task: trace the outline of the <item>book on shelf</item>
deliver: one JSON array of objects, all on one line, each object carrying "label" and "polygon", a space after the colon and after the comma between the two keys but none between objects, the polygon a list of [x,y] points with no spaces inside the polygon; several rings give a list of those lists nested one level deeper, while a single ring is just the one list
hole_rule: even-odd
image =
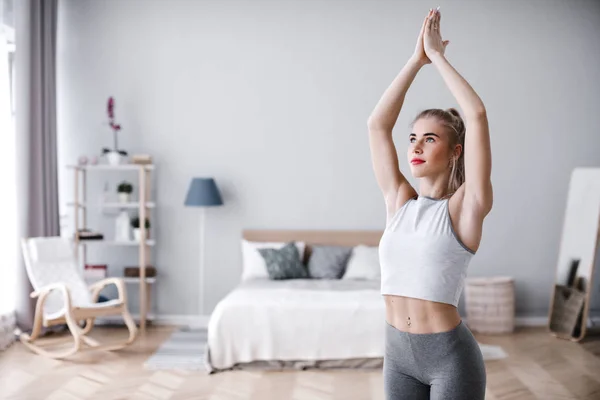
[{"label": "book on shelf", "polygon": [[[124,276],[127,277],[140,277],[140,268],[137,266],[129,266],[124,268]],[[145,275],[147,278],[150,277],[156,277],[156,268],[149,265],[145,267]]]},{"label": "book on shelf", "polygon": [[107,264],[92,265],[94,264],[86,264],[84,268],[84,278],[87,280],[96,280],[103,279],[107,277]]},{"label": "book on shelf", "polygon": [[144,154],[135,154],[131,156],[131,160],[133,164],[143,165],[152,164],[152,159],[150,155]]},{"label": "book on shelf", "polygon": [[102,240],[104,239],[104,235],[100,232],[95,232],[88,229],[80,229],[79,228],[78,233],[79,240]]}]

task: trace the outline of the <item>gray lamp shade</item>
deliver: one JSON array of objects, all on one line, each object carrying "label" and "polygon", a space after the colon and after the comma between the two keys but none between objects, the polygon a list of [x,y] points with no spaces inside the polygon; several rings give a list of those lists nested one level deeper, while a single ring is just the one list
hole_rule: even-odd
[{"label": "gray lamp shade", "polygon": [[185,201],[185,206],[195,206],[199,207],[210,206],[218,206],[223,204],[220,192],[213,178],[193,178],[190,184]]}]

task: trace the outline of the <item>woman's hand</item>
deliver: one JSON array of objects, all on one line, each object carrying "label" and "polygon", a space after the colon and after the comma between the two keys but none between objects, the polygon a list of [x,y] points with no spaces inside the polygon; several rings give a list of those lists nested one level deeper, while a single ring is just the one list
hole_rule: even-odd
[{"label": "woman's hand", "polygon": [[431,11],[426,19],[423,37],[423,47],[425,54],[429,60],[439,55],[444,55],[446,47],[450,41],[443,41],[441,36],[440,23],[441,15],[439,9],[435,9]]},{"label": "woman's hand", "polygon": [[427,56],[424,49],[424,35],[427,21],[429,17],[433,14],[433,10],[430,10],[427,16],[424,20],[420,31],[418,37],[414,53],[412,57],[416,62],[423,65],[432,63],[431,61]]}]

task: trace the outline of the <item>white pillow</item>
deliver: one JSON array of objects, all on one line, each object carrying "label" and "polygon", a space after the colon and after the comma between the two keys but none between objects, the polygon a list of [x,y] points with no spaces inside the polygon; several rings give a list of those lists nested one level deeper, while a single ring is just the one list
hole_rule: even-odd
[{"label": "white pillow", "polygon": [[359,245],[354,247],[351,255],[348,261],[346,269],[342,279],[371,280],[376,280],[380,279],[380,268],[378,247]]},{"label": "white pillow", "polygon": [[[269,278],[267,268],[264,259],[257,249],[272,248],[279,249],[286,245],[288,242],[252,242],[242,239],[242,252],[243,262],[242,281],[259,278]],[[305,242],[294,242],[300,255],[300,259],[304,260]]]}]

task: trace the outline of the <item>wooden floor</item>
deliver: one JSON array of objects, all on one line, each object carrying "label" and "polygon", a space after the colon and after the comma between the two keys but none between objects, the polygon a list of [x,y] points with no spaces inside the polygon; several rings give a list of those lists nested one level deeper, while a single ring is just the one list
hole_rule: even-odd
[{"label": "wooden floor", "polygon": [[[256,372],[238,371],[207,375],[203,373],[179,371],[145,371],[142,364],[169,335],[173,328],[152,326],[132,347],[118,352],[84,353],[69,361],[56,361],[37,356],[18,343],[0,354],[0,399],[64,400],[77,399],[148,399],[269,400],[273,399],[318,400],[384,399],[382,374],[378,372],[342,371],[328,372],[307,371],[295,372]],[[581,344],[553,338],[541,328],[521,328],[514,335],[502,336],[475,335],[480,343],[501,345],[509,355],[508,359],[486,362],[488,380],[486,400],[529,399],[600,399],[600,339],[596,336]],[[113,328],[100,328],[96,337],[106,340],[126,335],[125,329]]]}]

